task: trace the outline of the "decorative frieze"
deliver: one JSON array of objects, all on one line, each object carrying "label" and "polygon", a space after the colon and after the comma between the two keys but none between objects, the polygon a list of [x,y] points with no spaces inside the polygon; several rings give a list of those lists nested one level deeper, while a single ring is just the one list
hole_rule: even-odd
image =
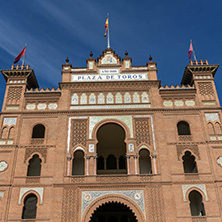
[{"label": "decorative frieze", "polygon": [[171,107],[175,106],[178,107],[191,106],[195,106],[195,101],[191,99],[189,100],[174,100],[176,101],[172,100],[164,100],[163,102],[163,106],[167,107]]},{"label": "decorative frieze", "polygon": [[206,121],[219,121],[219,117],[218,113],[205,113]]},{"label": "decorative frieze", "polygon": [[142,190],[108,190],[104,191],[82,191],[81,197],[82,195],[81,214],[81,218],[89,205],[94,201],[106,195],[111,195],[115,194],[119,195],[124,196],[131,199],[141,210],[143,212],[144,218],[145,216],[145,208],[144,191]]},{"label": "decorative frieze", "polygon": [[147,92],[130,92],[120,93],[122,92],[113,93],[111,92],[105,93],[99,92],[101,93],[90,93],[89,95],[85,93],[73,93],[71,97],[71,110],[76,108],[72,108],[73,106],[78,105],[85,105],[90,104],[88,105],[95,104],[121,104],[141,103],[145,103],[149,104],[149,97]]},{"label": "decorative frieze", "polygon": [[130,136],[133,137],[133,131],[132,120],[132,116],[92,116],[90,117],[89,118],[89,138],[92,139],[92,133],[93,129],[97,123],[98,123],[103,120],[108,119],[115,119],[119,120],[123,122],[127,125],[129,129],[131,134]]},{"label": "decorative frieze", "polygon": [[12,125],[16,125],[17,118],[4,118],[3,125],[11,126]]},{"label": "decorative frieze", "polygon": [[[37,110],[35,109],[40,110],[45,110],[49,109],[50,110],[54,110],[58,108],[58,104],[53,102],[51,103],[36,103],[38,104],[34,103],[27,103],[25,108],[27,109],[25,110]],[[73,103],[73,100],[72,101]]]}]

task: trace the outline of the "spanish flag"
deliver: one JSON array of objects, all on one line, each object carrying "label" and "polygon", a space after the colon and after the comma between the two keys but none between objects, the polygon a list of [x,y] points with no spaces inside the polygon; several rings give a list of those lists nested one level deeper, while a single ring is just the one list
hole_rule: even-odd
[{"label": "spanish flag", "polygon": [[108,17],[105,23],[105,32],[104,37],[108,36],[107,35],[108,27],[108,22],[109,18]]}]

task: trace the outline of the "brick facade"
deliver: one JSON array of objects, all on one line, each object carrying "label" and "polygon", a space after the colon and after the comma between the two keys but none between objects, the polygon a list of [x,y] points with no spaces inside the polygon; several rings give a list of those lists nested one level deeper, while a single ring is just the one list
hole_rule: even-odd
[{"label": "brick facade", "polygon": [[[119,204],[130,212],[140,222],[218,222],[222,220],[222,131],[220,106],[214,81],[214,76],[219,65],[209,65],[207,61],[193,62],[186,66],[182,79],[181,86],[161,86],[157,76],[156,63],[151,60],[144,66],[132,66],[130,57],[121,58],[111,49],[107,49],[95,60],[91,54],[87,61],[87,67],[72,67],[68,59],[62,67],[62,79],[58,89],[40,89],[33,70],[28,66],[13,66],[8,70],[1,71],[6,81],[5,95],[0,120],[0,221],[50,221],[54,222],[63,221],[89,222],[98,209],[108,203],[114,203]],[[116,149],[104,152],[104,169],[99,172],[97,163],[99,158],[97,150],[98,143],[102,143],[97,132],[105,125],[110,126],[117,125],[124,136],[123,143],[124,155],[122,155],[119,148],[115,151],[117,156],[117,169],[109,170],[107,156]],[[37,197],[35,219],[22,219],[24,206],[30,193]],[[201,196],[204,209],[199,215],[191,215],[190,204],[193,190]],[[29,174],[28,168],[31,172],[36,156],[40,162],[40,175]],[[44,136],[34,136],[34,126],[44,126]],[[179,128],[187,124],[191,133],[178,133]],[[121,169],[119,159],[120,154],[125,162],[126,169]],[[101,136],[116,135],[114,131],[108,131]],[[148,167],[147,173],[143,173],[142,167]]]}]

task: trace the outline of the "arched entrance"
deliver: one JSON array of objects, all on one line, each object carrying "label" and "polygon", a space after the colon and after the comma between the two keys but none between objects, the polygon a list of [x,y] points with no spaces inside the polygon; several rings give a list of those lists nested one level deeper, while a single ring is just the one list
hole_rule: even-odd
[{"label": "arched entrance", "polygon": [[97,164],[97,174],[125,174],[127,173],[126,164],[126,145],[124,141],[125,139],[125,132],[123,128],[119,125],[115,123],[106,123],[99,128],[97,132],[97,141],[98,139],[97,150],[98,155]]},{"label": "arched entrance", "polygon": [[95,210],[90,219],[90,222],[138,222],[135,215],[130,208],[125,205],[121,203],[115,202],[110,202],[103,204],[98,208]]}]

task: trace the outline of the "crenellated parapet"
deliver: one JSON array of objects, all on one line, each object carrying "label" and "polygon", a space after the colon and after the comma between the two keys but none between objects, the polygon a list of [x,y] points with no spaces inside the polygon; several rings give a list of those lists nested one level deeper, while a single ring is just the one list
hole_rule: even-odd
[{"label": "crenellated parapet", "polygon": [[197,89],[197,94],[199,102],[200,100],[200,105],[205,106],[215,106],[219,105],[218,95],[216,90],[214,81],[214,77],[219,66],[220,65],[210,65],[207,60],[203,61],[203,60],[198,61],[190,61],[190,64],[185,67],[185,69],[183,77],[181,83],[182,84],[193,86]]}]

